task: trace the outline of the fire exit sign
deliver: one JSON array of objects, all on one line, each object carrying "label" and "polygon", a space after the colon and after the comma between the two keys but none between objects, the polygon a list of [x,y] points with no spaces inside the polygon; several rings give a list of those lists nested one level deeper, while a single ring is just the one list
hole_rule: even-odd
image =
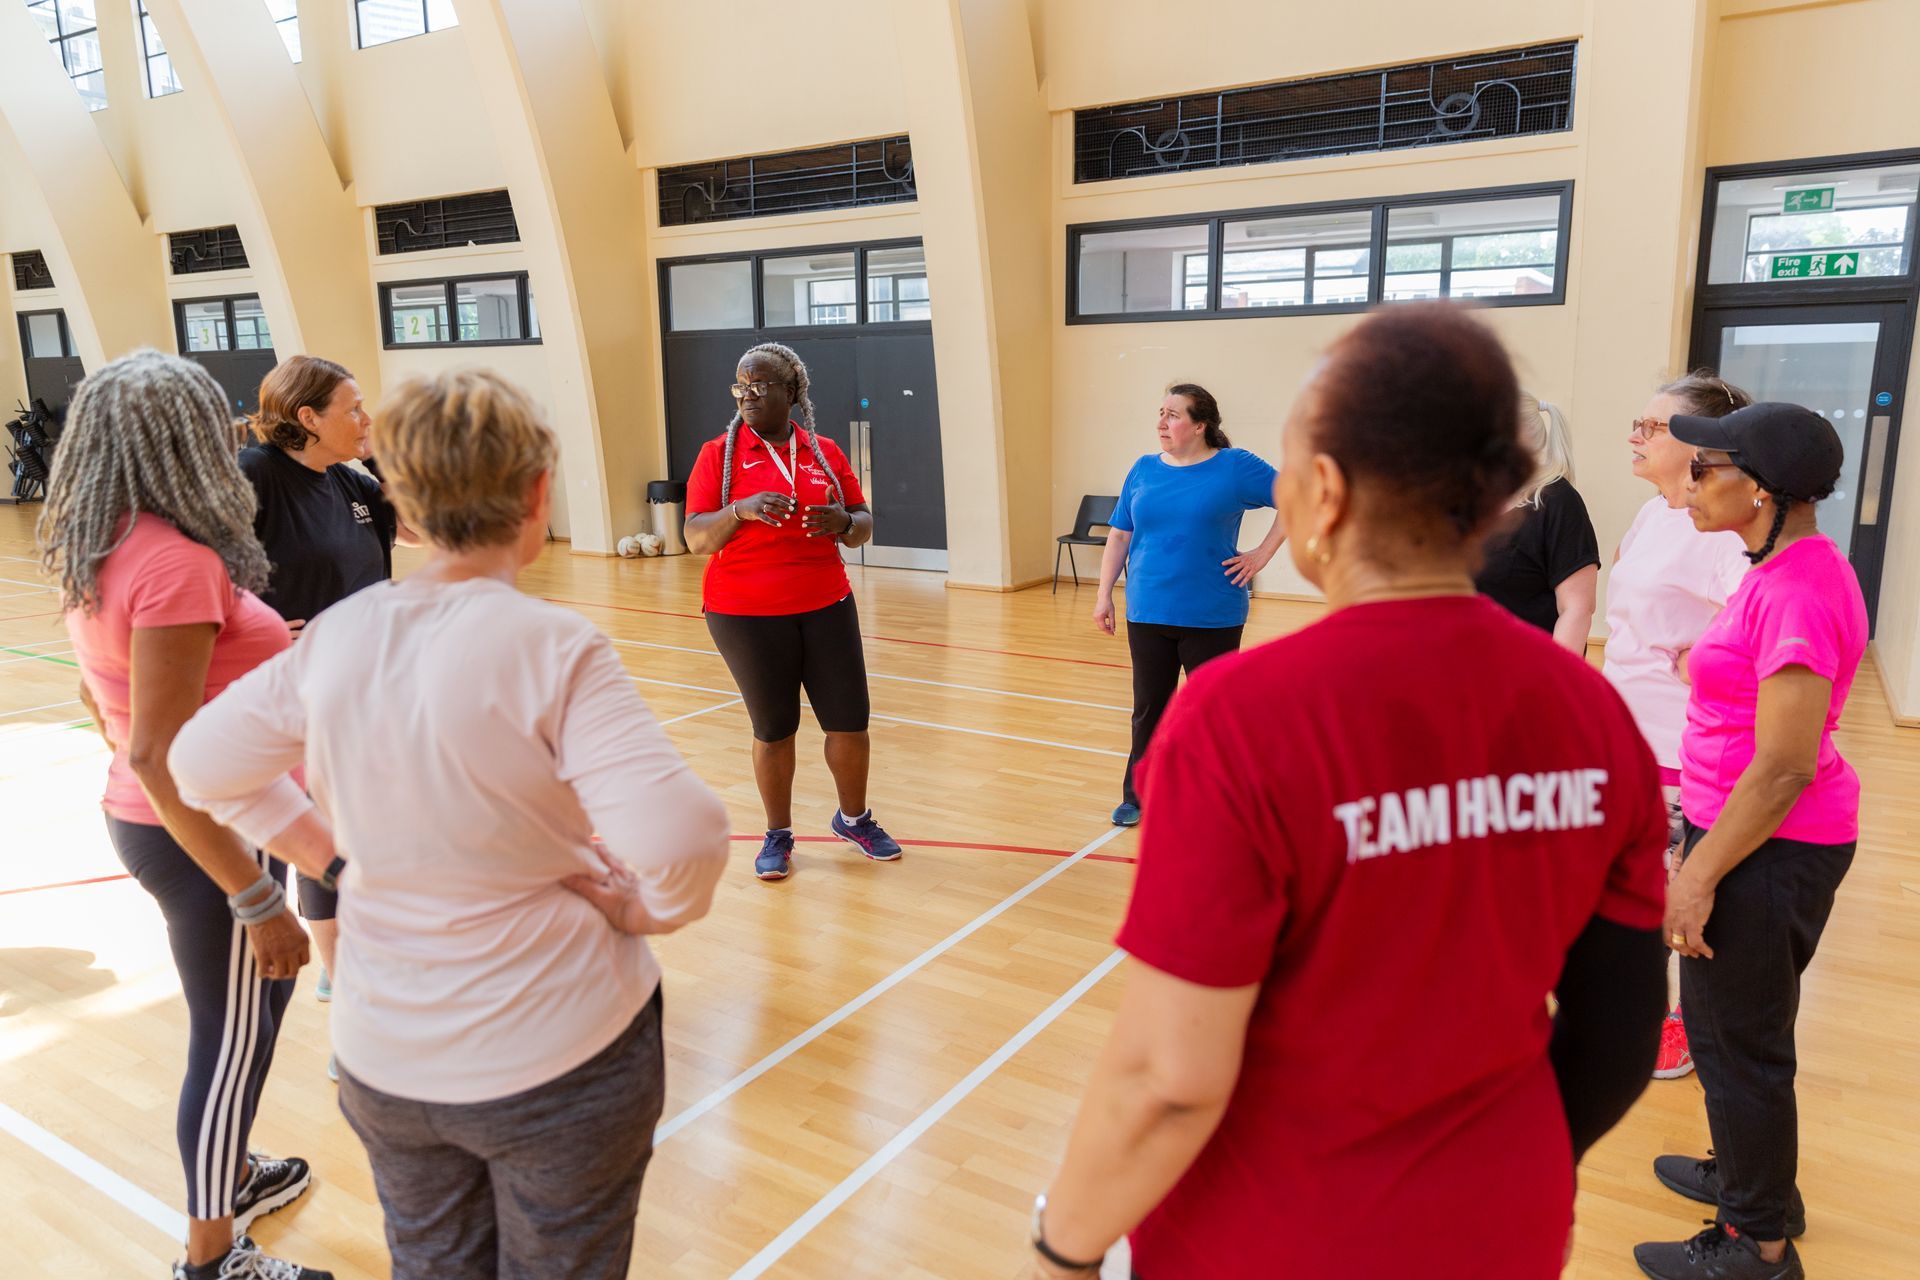
[{"label": "fire exit sign", "polygon": [[1834,206],[1835,187],[1820,187],[1815,188],[1788,190],[1784,198],[1784,213],[1801,213],[1831,211]]},{"label": "fire exit sign", "polygon": [[1853,276],[1857,274],[1858,254],[1853,252],[1832,252],[1777,255],[1772,258],[1770,274],[1771,279],[1785,279]]}]

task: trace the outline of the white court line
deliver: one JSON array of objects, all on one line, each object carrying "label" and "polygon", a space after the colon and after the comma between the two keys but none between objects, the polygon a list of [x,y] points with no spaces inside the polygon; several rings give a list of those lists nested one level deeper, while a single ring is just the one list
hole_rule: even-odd
[{"label": "white court line", "polygon": [[741,1090],[955,946],[1124,832],[1125,828],[1112,828],[922,953],[727,1082],[656,1128],[655,1146],[660,1145]]},{"label": "white court line", "polygon": [[1125,953],[1117,950],[1064,993],[820,1200],[732,1275],[734,1280],[751,1280],[764,1274],[773,1264],[919,1138],[1119,964]]},{"label": "white court line", "polygon": [[27,714],[40,711],[74,705],[79,705],[80,699],[70,699],[64,701],[33,707],[0,712],[0,718]]},{"label": "white court line", "polygon": [[7,1106],[0,1103],[0,1129],[51,1160],[177,1241],[186,1240],[188,1223],[184,1215],[172,1209],[150,1194]]},{"label": "white court line", "polygon": [[731,707],[740,703],[742,699],[736,696],[725,702],[681,715],[659,722],[663,727],[675,724],[699,716]]},{"label": "white court line", "polygon": [[[1014,691],[936,681],[926,679],[884,674],[868,671],[869,678],[924,685],[957,690],[1120,712],[1131,712],[1132,708]],[[613,644],[626,646],[721,657],[717,650],[624,639],[609,638]]]},{"label": "white court line", "polygon": [[34,564],[38,565],[42,563],[40,560],[28,557],[9,555],[0,555],[0,560],[6,560]]},{"label": "white court line", "polygon": [[54,589],[45,582],[32,582],[0,576],[0,582],[18,586],[28,587],[40,591],[51,591]]},{"label": "white court line", "polygon": [[27,590],[0,594],[0,600],[10,599],[33,595],[54,593],[53,588],[44,587]]},{"label": "white court line", "polygon": [[31,654],[4,659],[0,659],[0,666],[10,665],[27,661],[43,660],[49,658],[66,657],[66,653],[48,653],[46,654]]},{"label": "white court line", "polygon": [[631,679],[637,682],[685,690],[717,694],[728,694],[729,690],[720,688],[639,676],[629,674]]},{"label": "white court line", "polygon": [[905,718],[877,713],[870,713],[871,719],[967,734],[1079,752],[1102,755],[1124,759],[1128,757],[1128,752],[1033,738]]},{"label": "white court line", "polygon": [[73,642],[69,636],[63,636],[37,641],[14,643],[8,643],[7,648],[23,650],[36,649],[48,645],[71,646]]}]

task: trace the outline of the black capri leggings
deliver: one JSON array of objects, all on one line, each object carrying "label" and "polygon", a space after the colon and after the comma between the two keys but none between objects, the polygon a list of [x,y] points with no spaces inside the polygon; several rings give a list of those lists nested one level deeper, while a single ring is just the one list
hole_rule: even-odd
[{"label": "black capri leggings", "polygon": [[801,614],[759,616],[706,613],[707,626],[741,693],[757,740],[774,744],[796,735],[800,721],[800,693],[803,686],[822,731],[833,733],[856,733],[868,730],[870,706],[861,635],[852,594],[825,608]]},{"label": "black capri leggings", "polygon": [[[212,1220],[231,1215],[235,1191],[245,1175],[248,1138],[294,981],[262,979],[245,929],[231,914],[223,892],[161,826],[125,822],[108,816],[109,833],[119,858],[137,883],[157,900],[166,921],[170,946],[189,1013],[188,1057],[176,1113],[177,1144],[186,1175],[188,1217]],[[285,865],[256,853],[267,873],[284,885]]]}]

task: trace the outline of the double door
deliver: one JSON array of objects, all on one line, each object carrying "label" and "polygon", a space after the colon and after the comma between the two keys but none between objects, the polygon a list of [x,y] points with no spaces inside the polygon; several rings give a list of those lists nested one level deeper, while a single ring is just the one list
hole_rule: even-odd
[{"label": "double door", "polygon": [[1693,336],[1693,364],[1708,366],[1761,401],[1782,401],[1803,405],[1828,418],[1842,439],[1846,459],[1837,489],[1815,510],[1819,528],[1847,554],[1860,580],[1871,618],[1877,607],[1907,361],[1911,346],[1911,308],[1904,302],[1713,307],[1702,312]]},{"label": "double door", "polygon": [[945,571],[947,564],[944,476],[931,333],[826,332],[818,325],[809,331],[776,334],[672,333],[664,338],[670,468],[675,479],[686,479],[703,444],[725,426],[734,408],[728,390],[745,349],[769,338],[789,345],[807,366],[817,431],[841,447],[874,511],[875,536],[869,544],[844,552],[849,564]]}]

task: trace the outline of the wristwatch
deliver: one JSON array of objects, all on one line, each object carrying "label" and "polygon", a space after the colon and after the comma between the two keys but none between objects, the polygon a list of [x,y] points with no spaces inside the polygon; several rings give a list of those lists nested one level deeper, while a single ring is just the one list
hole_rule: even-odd
[{"label": "wristwatch", "polygon": [[322,888],[330,892],[336,890],[339,875],[343,872],[347,865],[347,861],[342,856],[336,856],[331,861],[320,878],[318,882]]},{"label": "wristwatch", "polygon": [[1044,1230],[1044,1215],[1047,1204],[1047,1198],[1044,1192],[1036,1196],[1031,1223],[1031,1241],[1035,1250],[1052,1265],[1066,1270],[1085,1272],[1097,1275],[1103,1266],[1104,1258],[1089,1262],[1069,1259],[1056,1252],[1046,1241]]}]

